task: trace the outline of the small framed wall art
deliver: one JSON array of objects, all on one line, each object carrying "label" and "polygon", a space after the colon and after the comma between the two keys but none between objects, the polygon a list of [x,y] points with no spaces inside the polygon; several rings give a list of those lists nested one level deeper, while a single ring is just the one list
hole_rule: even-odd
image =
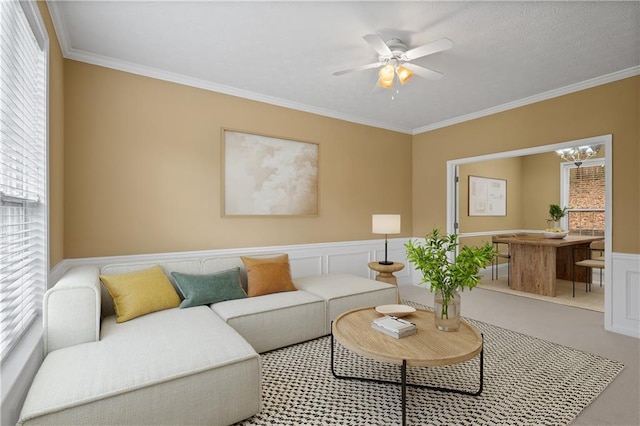
[{"label": "small framed wall art", "polygon": [[506,195],[507,181],[503,179],[488,178],[469,175],[468,190],[469,195],[468,200],[469,212],[469,216],[506,216]]},{"label": "small framed wall art", "polygon": [[222,216],[314,216],[319,214],[318,190],[319,182],[319,144],[222,129]]}]

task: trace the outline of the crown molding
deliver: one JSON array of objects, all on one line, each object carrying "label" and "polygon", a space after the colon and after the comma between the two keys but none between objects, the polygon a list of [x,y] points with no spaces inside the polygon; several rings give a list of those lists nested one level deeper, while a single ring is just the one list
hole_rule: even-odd
[{"label": "crown molding", "polygon": [[640,75],[640,66],[636,66],[630,68],[608,74],[556,89],[545,92],[525,98],[500,105],[476,112],[431,124],[426,126],[415,129],[412,134],[415,135],[437,129],[491,115],[524,106],[538,102],[561,96],[587,89],[631,77]]},{"label": "crown molding", "polygon": [[49,12],[54,28],[58,41],[60,48],[64,57],[67,57],[69,50],[70,43],[68,33],[57,2],[52,0],[47,0],[46,2]]},{"label": "crown molding", "polygon": [[262,94],[215,83],[125,61],[122,61],[72,48],[69,39],[63,17],[55,0],[46,0],[62,52],[65,58],[126,72],[242,98],[345,121],[412,135],[418,134],[487,116],[534,103],[572,93],[633,76],[640,75],[640,65],[553,90],[472,113],[413,129],[374,120],[368,120],[358,117]]},{"label": "crown molding", "polygon": [[295,110],[306,112],[327,117],[408,134],[412,134],[412,129],[396,126],[373,120],[368,120],[358,117],[279,98],[212,82],[154,68],[90,53],[71,48],[65,57],[69,59],[148,77],[215,92]]},{"label": "crown molding", "polygon": [[260,102],[346,121],[407,134],[412,134],[412,129],[407,127],[395,126],[388,123],[365,119],[352,115],[339,113],[329,110],[249,91],[190,77],[183,75],[112,58],[94,54],[71,47],[65,23],[56,1],[52,0],[46,0],[58,39],[62,53],[65,58],[139,75],[171,82]]}]

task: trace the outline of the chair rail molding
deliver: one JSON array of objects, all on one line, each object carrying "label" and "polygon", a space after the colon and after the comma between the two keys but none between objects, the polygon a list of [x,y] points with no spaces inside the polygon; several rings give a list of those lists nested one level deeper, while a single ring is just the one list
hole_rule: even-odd
[{"label": "chair rail molding", "polygon": [[[67,270],[75,266],[88,265],[95,265],[101,267],[108,264],[127,263],[160,262],[171,260],[194,258],[221,257],[275,253],[288,253],[290,261],[291,269],[293,278],[311,275],[345,273],[353,274],[375,280],[375,271],[369,270],[367,266],[368,262],[376,260],[384,259],[384,239],[291,245],[228,249],[167,253],[65,259],[52,268],[49,274],[48,288],[52,287],[64,274]],[[388,255],[390,259],[407,264],[404,246],[409,238],[394,238],[388,240]],[[402,270],[395,273],[399,285],[411,285],[412,281],[411,271],[406,267]]]}]

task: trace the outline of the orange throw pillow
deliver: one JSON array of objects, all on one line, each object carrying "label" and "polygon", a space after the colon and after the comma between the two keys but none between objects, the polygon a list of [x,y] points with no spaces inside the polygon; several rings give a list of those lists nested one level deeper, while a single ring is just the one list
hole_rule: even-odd
[{"label": "orange throw pillow", "polygon": [[247,271],[248,283],[248,288],[247,295],[251,297],[280,292],[297,290],[292,281],[288,255],[285,254],[280,256],[267,258],[261,258],[241,257]]}]

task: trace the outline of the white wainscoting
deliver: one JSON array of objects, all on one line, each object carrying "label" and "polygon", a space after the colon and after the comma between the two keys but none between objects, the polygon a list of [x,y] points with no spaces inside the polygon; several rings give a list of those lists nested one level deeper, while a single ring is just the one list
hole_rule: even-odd
[{"label": "white wainscoting", "polygon": [[[160,262],[171,259],[202,258],[216,256],[220,257],[274,253],[288,253],[293,277],[324,274],[347,273],[374,279],[377,273],[369,269],[367,265],[370,261],[384,260],[384,239],[370,240],[281,246],[277,246],[185,252],[120,256],[73,259],[65,259],[53,268],[49,275],[49,287],[53,286],[70,267],[81,265],[95,265],[100,266],[117,263]],[[409,238],[394,238],[388,240],[388,259],[407,264],[404,246]],[[405,266],[403,270],[395,273],[399,285],[412,285],[412,272],[410,267]]]},{"label": "white wainscoting", "polygon": [[[84,258],[78,259],[65,259],[54,266],[48,273],[48,288],[52,287],[71,267],[82,265],[93,265],[100,266],[117,263],[160,262],[166,260],[218,256],[234,256],[271,253],[288,253],[293,277],[332,273],[349,273],[373,279],[377,274],[366,266],[369,261],[384,259],[384,240],[377,239],[360,241],[251,248],[122,256]],[[19,411],[31,382],[42,360],[42,326],[33,326],[28,336],[24,338],[10,356],[2,365],[2,401],[0,408],[2,415],[2,424],[15,424],[18,418]],[[407,264],[404,247],[409,238],[389,239],[388,250],[388,259]],[[395,273],[399,285],[411,285],[411,271],[406,266],[403,270]]]},{"label": "white wainscoting", "polygon": [[[53,285],[70,267],[78,265],[102,265],[118,263],[146,262],[185,258],[217,256],[233,256],[272,253],[285,253],[289,255],[293,277],[333,273],[348,273],[373,279],[377,273],[368,268],[367,263],[384,259],[384,239],[371,240],[250,248],[155,254],[75,259],[65,259],[50,271],[49,287]],[[640,254],[611,253],[611,267],[605,270],[605,330],[640,338]],[[394,238],[388,240],[388,260],[405,263],[405,268],[395,273],[399,285],[419,285],[422,275],[407,262],[404,246],[409,238]]]},{"label": "white wainscoting", "polygon": [[612,276],[610,291],[605,294],[605,328],[610,331],[638,338],[640,338],[640,255],[636,254],[612,253],[612,260],[611,264]]}]

